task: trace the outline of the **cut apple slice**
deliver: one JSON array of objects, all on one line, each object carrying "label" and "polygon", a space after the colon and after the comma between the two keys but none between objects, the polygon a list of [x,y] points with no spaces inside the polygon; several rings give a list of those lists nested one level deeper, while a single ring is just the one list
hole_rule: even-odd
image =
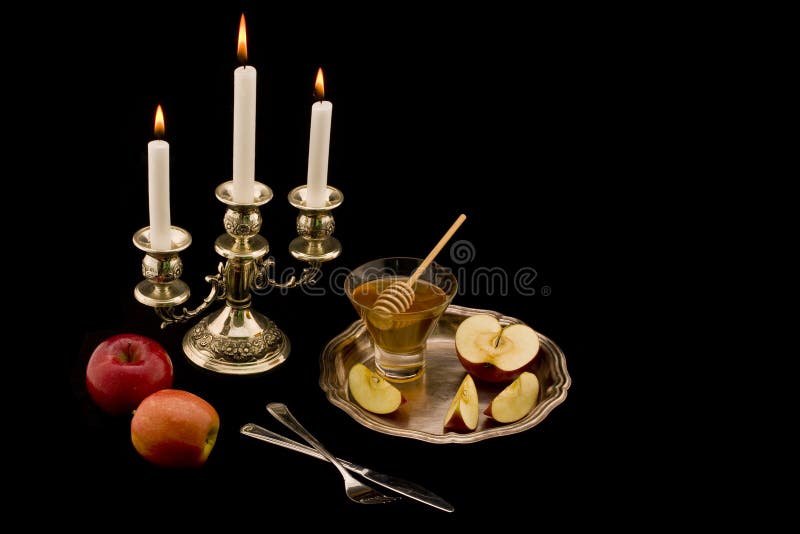
[{"label": "cut apple slice", "polygon": [[376,414],[386,414],[396,411],[405,400],[399,390],[379,375],[361,363],[357,363],[350,368],[348,379],[349,389],[354,400],[365,409]]},{"label": "cut apple slice", "polygon": [[451,403],[444,420],[444,429],[460,432],[474,431],[477,426],[479,415],[478,394],[474,381],[468,373],[463,380]]},{"label": "cut apple slice", "polygon": [[488,406],[484,413],[501,423],[508,423],[516,421],[526,416],[537,404],[540,386],[537,376],[530,372],[522,372],[520,376],[499,393]]},{"label": "cut apple slice", "polygon": [[456,331],[455,344],[457,354],[464,368],[476,378],[490,382],[508,382],[514,379],[529,366],[539,352],[540,346],[538,334],[529,326],[522,324],[514,324],[503,327],[495,317],[487,314],[478,314],[468,318],[461,323]]}]

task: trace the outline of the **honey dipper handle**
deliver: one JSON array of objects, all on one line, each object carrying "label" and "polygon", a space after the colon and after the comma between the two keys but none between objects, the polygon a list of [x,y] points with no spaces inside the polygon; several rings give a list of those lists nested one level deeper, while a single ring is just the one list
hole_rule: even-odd
[{"label": "honey dipper handle", "polygon": [[452,225],[414,272],[409,279],[407,283],[412,286],[416,282],[418,278],[425,270],[466,219],[466,215],[461,214]]}]

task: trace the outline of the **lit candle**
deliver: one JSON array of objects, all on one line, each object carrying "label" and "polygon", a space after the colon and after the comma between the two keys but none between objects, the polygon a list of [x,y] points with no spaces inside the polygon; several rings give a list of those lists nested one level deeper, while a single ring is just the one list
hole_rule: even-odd
[{"label": "lit candle", "polygon": [[169,144],[160,138],[165,134],[165,126],[162,108],[159,104],[156,111],[154,131],[156,139],[148,143],[148,180],[150,231],[151,248],[161,251],[171,249],[170,224],[169,169]]},{"label": "lit candle", "polygon": [[233,201],[243,203],[252,203],[254,199],[255,130],[256,114],[256,81],[257,73],[255,68],[247,65],[247,41],[244,15],[242,14],[240,21],[238,40],[237,56],[242,65],[234,70],[234,113],[233,136]]},{"label": "lit candle", "polygon": [[315,85],[315,96],[319,101],[312,104],[308,163],[306,204],[310,207],[324,207],[328,199],[327,188],[327,180],[331,123],[332,115],[332,103],[324,100],[324,81],[321,67],[317,74]]}]

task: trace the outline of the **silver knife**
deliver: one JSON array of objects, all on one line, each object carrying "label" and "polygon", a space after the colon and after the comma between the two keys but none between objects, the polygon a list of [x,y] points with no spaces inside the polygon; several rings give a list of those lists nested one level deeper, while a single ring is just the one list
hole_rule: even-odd
[{"label": "silver knife", "polygon": [[[375,483],[412,499],[446,512],[454,512],[454,507],[436,494],[412,482],[380,473],[345,460],[339,459],[343,466],[350,471],[354,472]],[[240,428],[240,433],[251,437],[326,461],[324,457],[314,449],[252,423],[247,423]]]}]

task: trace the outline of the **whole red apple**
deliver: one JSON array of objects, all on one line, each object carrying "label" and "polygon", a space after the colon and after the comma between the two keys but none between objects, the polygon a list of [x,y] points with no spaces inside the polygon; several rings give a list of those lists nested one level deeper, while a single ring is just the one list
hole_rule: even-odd
[{"label": "whole red apple", "polygon": [[92,353],[86,369],[86,381],[88,392],[95,403],[103,410],[112,415],[122,415],[135,409],[144,398],[158,390],[171,387],[173,383],[173,368],[171,360],[164,348],[154,340],[140,335],[125,333],[108,338],[99,344]]},{"label": "whole red apple", "polygon": [[173,389],[164,389],[154,393],[143,400],[136,410],[131,422],[131,437],[134,447],[141,456],[159,466],[180,468],[199,467],[204,464],[215,444],[220,425],[219,415],[211,404],[195,394],[186,391]]}]

